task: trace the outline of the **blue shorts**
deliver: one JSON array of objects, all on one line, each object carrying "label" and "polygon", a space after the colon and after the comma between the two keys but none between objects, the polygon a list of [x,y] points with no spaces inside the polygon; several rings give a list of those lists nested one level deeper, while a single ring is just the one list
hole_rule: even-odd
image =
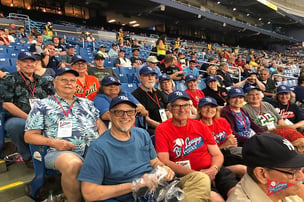
[{"label": "blue shorts", "polygon": [[85,159],[77,153],[72,151],[49,151],[51,152],[47,152],[46,156],[44,157],[45,163],[45,167],[48,169],[52,169],[56,170],[55,165],[55,161],[57,158],[59,156],[64,153],[71,153],[78,157],[83,161]]}]

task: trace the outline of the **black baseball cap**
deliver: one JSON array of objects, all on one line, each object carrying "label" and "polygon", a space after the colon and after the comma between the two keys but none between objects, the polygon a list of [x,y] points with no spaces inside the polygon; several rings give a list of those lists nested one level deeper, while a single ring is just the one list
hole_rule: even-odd
[{"label": "black baseball cap", "polygon": [[278,135],[269,133],[258,133],[247,140],[243,146],[242,153],[245,165],[252,168],[257,167],[280,168],[300,168],[304,166],[304,154],[297,152],[292,144],[286,139]]}]

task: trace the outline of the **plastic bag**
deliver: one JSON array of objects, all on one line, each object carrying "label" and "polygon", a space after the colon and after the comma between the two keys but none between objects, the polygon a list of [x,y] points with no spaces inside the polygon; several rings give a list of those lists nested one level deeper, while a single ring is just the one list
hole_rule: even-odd
[{"label": "plastic bag", "polygon": [[144,175],[140,178],[136,179],[132,182],[133,186],[133,195],[134,199],[138,202],[160,202],[179,201],[183,199],[183,191],[177,186],[180,181],[177,179],[174,180],[169,183],[165,180],[165,176],[167,175],[167,171],[163,167],[159,166],[153,170],[150,174],[146,174]]}]

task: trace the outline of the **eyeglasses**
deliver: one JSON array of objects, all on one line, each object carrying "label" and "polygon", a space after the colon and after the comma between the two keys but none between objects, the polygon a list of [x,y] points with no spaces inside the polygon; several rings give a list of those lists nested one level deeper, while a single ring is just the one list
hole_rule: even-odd
[{"label": "eyeglasses", "polygon": [[278,169],[276,168],[267,168],[269,169],[277,171],[282,173],[287,174],[289,175],[288,179],[295,179],[296,174],[302,172],[303,168],[294,169],[296,170],[292,172]]},{"label": "eyeglasses", "polygon": [[78,67],[83,66],[87,63],[74,63],[75,66],[80,66]]},{"label": "eyeglasses", "polygon": [[67,79],[60,79],[58,80],[64,83],[76,83],[77,80],[75,79],[69,79],[71,80]]},{"label": "eyeglasses", "polygon": [[126,114],[129,116],[134,116],[136,114],[136,110],[126,110],[128,111],[120,110],[113,110],[109,111],[112,113],[117,117],[123,117],[125,113]]},{"label": "eyeglasses", "polygon": [[299,146],[294,145],[295,149],[298,151],[303,151],[304,149],[304,145],[297,145]]},{"label": "eyeglasses", "polygon": [[179,109],[189,109],[191,105],[190,104],[186,104],[182,105],[173,104],[172,107],[172,109],[176,110]]}]

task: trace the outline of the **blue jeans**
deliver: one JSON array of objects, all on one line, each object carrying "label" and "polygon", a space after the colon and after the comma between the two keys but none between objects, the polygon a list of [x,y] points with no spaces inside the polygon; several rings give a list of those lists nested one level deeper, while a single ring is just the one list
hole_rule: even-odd
[{"label": "blue jeans", "polygon": [[9,118],[9,119],[5,121],[5,128],[7,136],[7,137],[11,138],[12,142],[16,145],[18,151],[24,160],[28,160],[32,157],[31,156],[29,148],[29,145],[25,143],[24,139],[25,121],[24,119],[16,117],[12,117],[14,118]]}]

